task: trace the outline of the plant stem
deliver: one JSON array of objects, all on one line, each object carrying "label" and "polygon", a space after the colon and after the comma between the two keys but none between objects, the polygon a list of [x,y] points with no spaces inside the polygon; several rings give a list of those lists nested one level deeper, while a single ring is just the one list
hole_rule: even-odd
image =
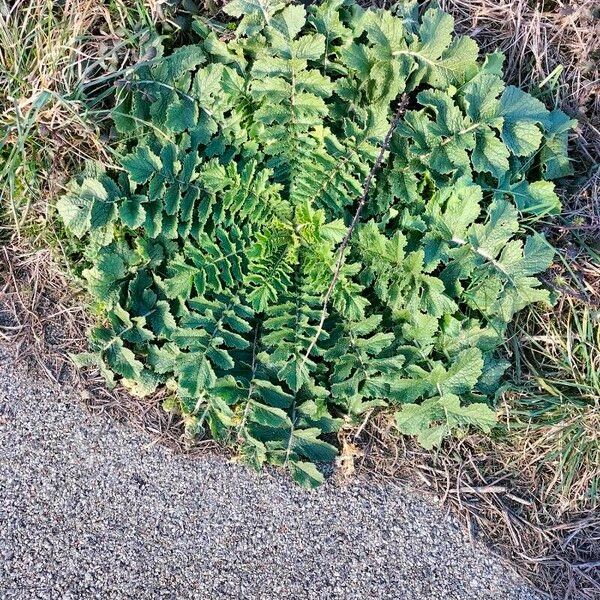
[{"label": "plant stem", "polygon": [[303,365],[308,360],[310,355],[322,332],[325,320],[327,316],[327,307],[336,284],[339,278],[344,261],[345,252],[352,234],[358,223],[375,175],[381,167],[393,133],[408,104],[408,97],[403,94],[399,103],[389,128],[381,144],[381,148],[376,160],[364,181],[362,192],[354,216],[343,240],[342,241],[338,250],[338,256],[332,279],[326,292],[324,297],[319,324],[315,335],[311,341],[303,359]]}]

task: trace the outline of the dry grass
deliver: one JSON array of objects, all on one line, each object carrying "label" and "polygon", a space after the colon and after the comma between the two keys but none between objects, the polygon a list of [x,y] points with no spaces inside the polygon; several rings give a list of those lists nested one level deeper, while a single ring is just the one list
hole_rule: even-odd
[{"label": "dry grass", "polygon": [[581,156],[587,158],[590,164],[597,162],[600,157],[600,28],[598,18],[598,6],[596,0],[577,0],[570,2],[559,0],[440,0],[440,7],[454,15],[458,30],[475,38],[483,50],[488,52],[500,48],[506,55],[506,77],[515,84],[535,92],[554,105],[562,108],[580,121],[575,141]]},{"label": "dry grass", "polygon": [[[142,32],[141,25],[150,21],[149,11],[141,4],[135,11],[122,0],[66,0],[58,4],[52,0],[19,0],[11,4],[0,0],[0,104],[0,191],[5,221],[4,238],[27,239],[27,243],[44,247],[58,240],[47,240],[55,228],[50,226],[52,201],[58,194],[69,175],[88,159],[109,163],[111,158],[106,142],[101,133],[101,125],[107,114],[101,101],[110,90],[110,82],[118,76],[124,66],[135,60],[135,41]],[[93,108],[88,101],[88,95],[92,90],[96,99]],[[138,22],[137,29],[132,29],[134,20]]]},{"label": "dry grass", "polygon": [[28,252],[19,250],[14,247],[2,246],[0,250],[0,297],[0,342],[10,345],[15,362],[25,360],[33,364],[55,383],[73,378],[74,373],[67,353],[86,348],[85,326],[89,321],[84,306],[76,300],[70,284],[55,265],[50,251],[41,250]]}]

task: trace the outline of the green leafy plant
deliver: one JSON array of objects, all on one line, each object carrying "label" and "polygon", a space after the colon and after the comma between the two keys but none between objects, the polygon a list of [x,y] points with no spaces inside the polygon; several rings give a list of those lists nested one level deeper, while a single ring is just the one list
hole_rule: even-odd
[{"label": "green leafy plant", "polygon": [[191,435],[210,434],[237,447],[242,458],[257,468],[266,462],[287,467],[298,482],[310,488],[323,480],[314,463],[331,461],[336,456],[335,432],[373,408],[395,409],[397,427],[429,447],[472,426],[488,432],[495,422],[494,402],[507,364],[497,353],[514,313],[531,303],[550,301],[536,276],[551,264],[554,250],[532,226],[561,208],[551,180],[569,173],[567,134],[573,123],[559,110],[548,111],[539,100],[503,82],[501,53],[480,57],[474,40],[453,35],[453,18],[434,7],[419,14],[416,2],[402,3],[396,11],[364,10],[349,0],[330,0],[310,7],[271,0],[232,0],[224,10],[238,19],[235,29],[195,22],[200,42],[166,53],[157,39],[155,59],[137,66],[121,84],[113,119],[119,135],[120,171],[106,172],[91,164],[58,203],[58,210],[71,234],[86,240],[84,279],[105,320],[92,334],[92,351],[79,357],[79,364],[98,366],[112,384],[117,380],[137,394],[150,394],[162,385],[173,391],[168,406],[183,413]]}]

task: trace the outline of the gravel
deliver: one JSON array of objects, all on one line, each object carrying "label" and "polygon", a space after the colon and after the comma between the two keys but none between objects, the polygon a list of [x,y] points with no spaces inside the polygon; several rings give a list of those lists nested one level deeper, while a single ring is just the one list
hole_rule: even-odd
[{"label": "gravel", "polygon": [[208,599],[332,599],[467,600],[471,599],[534,600],[541,598],[497,558],[479,544],[472,546],[457,522],[430,501],[396,484],[360,479],[347,486],[329,483],[315,492],[305,492],[279,473],[257,474],[213,456],[191,459],[153,444],[149,438],[103,417],[87,413],[73,392],[54,388],[20,368],[7,366],[8,354],[0,352],[0,414],[0,597],[4,599]]}]

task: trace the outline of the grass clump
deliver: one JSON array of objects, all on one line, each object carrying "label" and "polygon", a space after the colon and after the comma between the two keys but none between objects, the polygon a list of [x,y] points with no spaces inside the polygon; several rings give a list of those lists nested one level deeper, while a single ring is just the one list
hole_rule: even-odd
[{"label": "grass clump", "polygon": [[600,486],[600,305],[595,310],[575,299],[567,297],[558,306],[559,319],[554,315],[531,313],[521,323],[524,345],[520,347],[520,358],[532,389],[526,394],[520,394],[511,402],[513,417],[531,429],[524,438],[516,432],[515,446],[523,445],[523,454],[536,458],[532,467],[546,473],[547,484],[542,493],[543,501],[559,502],[561,510],[566,511],[574,504],[581,509],[599,507]]},{"label": "grass clump", "polygon": [[52,199],[57,197],[70,173],[79,169],[84,160],[91,159],[111,164],[110,149],[102,135],[106,132],[103,122],[108,114],[103,102],[111,83],[125,65],[135,60],[135,50],[145,29],[152,24],[152,12],[141,3],[132,6],[118,0],[103,2],[96,0],[69,0],[60,4],[49,0],[20,0],[16,2],[0,2],[0,87],[0,189],[3,217],[3,239],[13,238],[17,244],[39,238],[44,241],[32,244],[38,247],[56,246],[57,241],[54,231],[59,226],[52,223]]}]

